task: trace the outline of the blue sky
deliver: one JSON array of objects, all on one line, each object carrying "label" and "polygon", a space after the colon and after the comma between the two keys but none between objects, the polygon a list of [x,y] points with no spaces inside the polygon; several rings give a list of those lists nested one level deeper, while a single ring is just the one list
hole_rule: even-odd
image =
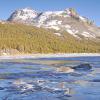
[{"label": "blue sky", "polygon": [[63,10],[67,8],[71,8],[71,7],[76,9],[79,14],[83,16],[87,17],[95,21],[95,22],[99,27],[100,25],[100,0],[2,0],[0,3],[0,19],[7,19],[14,10],[21,8],[30,7],[38,11],[54,10]]}]

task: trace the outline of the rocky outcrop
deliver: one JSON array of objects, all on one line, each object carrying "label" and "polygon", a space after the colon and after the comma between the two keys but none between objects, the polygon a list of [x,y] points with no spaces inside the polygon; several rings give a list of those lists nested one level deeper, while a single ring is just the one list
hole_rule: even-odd
[{"label": "rocky outcrop", "polygon": [[72,67],[64,66],[63,66],[56,68],[57,73],[58,72],[67,73],[71,73],[77,71],[87,71],[92,69],[92,66],[89,64],[80,64],[80,65]]},{"label": "rocky outcrop", "polygon": [[92,66],[89,64],[81,64],[72,68],[75,70],[83,70],[84,71],[92,69]]},{"label": "rocky outcrop", "polygon": [[63,66],[56,69],[57,72],[68,73],[75,72],[73,71],[75,70],[70,67],[65,67]]}]

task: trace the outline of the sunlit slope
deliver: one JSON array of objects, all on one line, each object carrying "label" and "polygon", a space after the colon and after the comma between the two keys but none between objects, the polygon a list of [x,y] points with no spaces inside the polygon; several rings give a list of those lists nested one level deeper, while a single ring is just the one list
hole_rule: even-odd
[{"label": "sunlit slope", "polygon": [[63,32],[61,36],[54,34],[54,31],[46,30],[42,28],[38,28],[31,26],[20,24],[11,23],[7,23],[3,24],[1,22],[0,27],[0,50],[12,50],[12,49],[16,50],[20,52],[29,53],[61,53],[75,53],[92,52],[100,52],[100,42],[95,42],[90,40],[82,39],[81,40],[74,37],[66,32]]}]

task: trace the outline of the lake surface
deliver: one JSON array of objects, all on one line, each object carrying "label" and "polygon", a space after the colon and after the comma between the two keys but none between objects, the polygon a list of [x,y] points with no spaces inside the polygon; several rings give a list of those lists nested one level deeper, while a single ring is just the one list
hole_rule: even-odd
[{"label": "lake surface", "polygon": [[[64,58],[58,57],[60,58],[50,58],[30,59],[20,59],[0,60],[0,100],[100,100],[100,57],[76,57]],[[89,63],[92,67],[93,68],[89,70],[85,70],[70,72],[61,72],[57,71],[57,68],[60,68],[61,66],[66,67],[73,67],[85,63]]]}]

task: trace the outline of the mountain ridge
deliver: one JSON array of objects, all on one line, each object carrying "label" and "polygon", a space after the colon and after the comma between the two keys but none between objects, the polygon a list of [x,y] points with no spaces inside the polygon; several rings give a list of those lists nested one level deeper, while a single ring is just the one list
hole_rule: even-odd
[{"label": "mountain ridge", "polygon": [[63,30],[64,31],[65,31],[77,38],[81,39],[82,38],[92,39],[96,39],[100,38],[100,30],[94,23],[94,22],[89,20],[89,19],[79,15],[76,11],[75,9],[71,8],[66,9],[62,11],[52,11],[38,12],[32,9],[28,8],[23,8],[25,9],[21,9],[17,10],[11,14],[11,15],[8,19],[8,21],[13,22],[17,22],[26,24],[31,25],[38,27],[46,28],[48,29],[52,29],[56,31],[57,31],[57,33],[61,34]]},{"label": "mountain ridge", "polygon": [[21,9],[14,11],[8,20],[6,21],[0,20],[0,55],[5,54],[13,54],[13,51],[16,55],[16,53],[20,54],[24,54],[29,53],[29,54],[34,53],[100,53],[100,28],[98,28],[95,24],[90,21],[88,21],[88,19],[81,16],[73,9],[72,8],[64,10],[65,11],[55,11],[37,12],[29,8],[24,8],[26,9]]}]

